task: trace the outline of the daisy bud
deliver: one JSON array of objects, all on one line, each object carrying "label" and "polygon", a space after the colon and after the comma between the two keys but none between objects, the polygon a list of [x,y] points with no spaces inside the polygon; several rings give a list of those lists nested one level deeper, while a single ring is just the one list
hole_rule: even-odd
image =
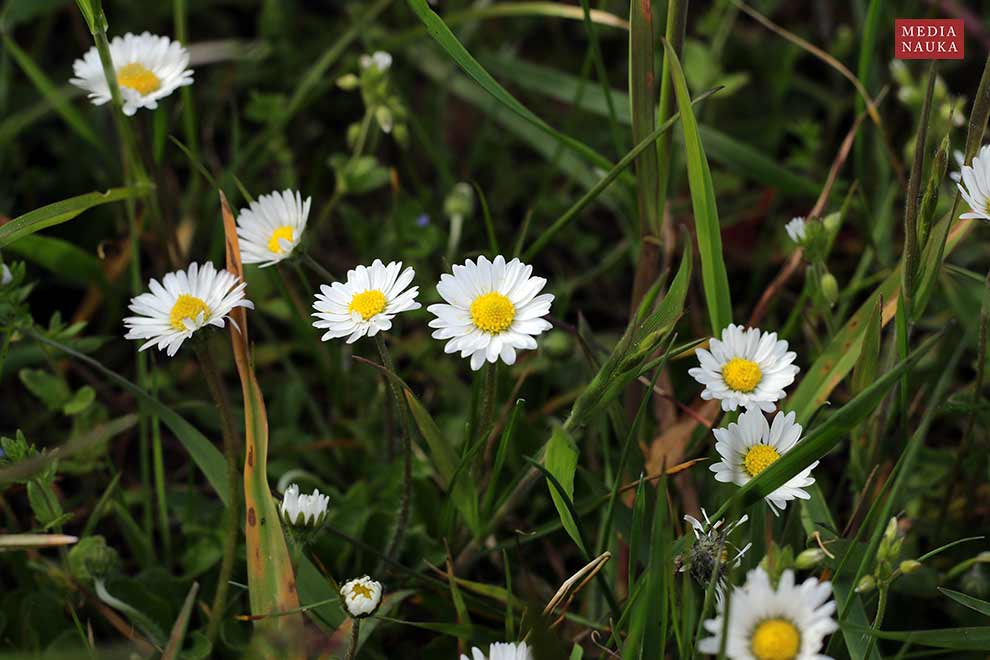
[{"label": "daisy bud", "polygon": [[346,74],[337,79],[336,83],[338,87],[346,91],[350,91],[356,89],[359,84],[359,80],[357,76],[351,73],[352,74]]},{"label": "daisy bud", "polygon": [[834,212],[826,216],[822,221],[822,225],[826,230],[830,239],[836,236],[841,226],[842,218],[842,213],[838,212]]},{"label": "daisy bud", "polygon": [[900,570],[903,574],[910,574],[916,571],[922,567],[922,563],[918,561],[913,559],[909,559],[901,562],[899,566]]},{"label": "daisy bud", "polygon": [[340,593],[344,607],[350,616],[354,618],[361,618],[369,616],[375,612],[379,606],[382,598],[382,585],[366,575],[349,581],[340,588]]},{"label": "daisy bud", "polygon": [[329,499],[326,495],[321,494],[315,489],[312,495],[300,494],[298,484],[292,484],[285,491],[280,511],[283,521],[290,525],[298,527],[318,527],[326,518]]},{"label": "daisy bud", "polygon": [[855,589],[856,593],[870,593],[876,586],[875,578],[871,575],[865,575],[860,581]]},{"label": "daisy bud", "polygon": [[825,271],[820,280],[820,284],[822,295],[830,307],[835,305],[838,299],[839,292],[837,280],[831,273]]},{"label": "daisy bud", "polygon": [[0,264],[0,286],[5,286],[11,282],[13,278],[12,274],[10,270],[6,264]]},{"label": "daisy bud", "polygon": [[460,182],[454,186],[445,199],[444,204],[444,213],[450,217],[459,217],[466,218],[473,215],[475,204],[475,196],[474,191],[471,185],[464,182]]},{"label": "daisy bud", "polygon": [[813,568],[822,562],[826,555],[822,549],[818,548],[808,548],[800,553],[795,560],[795,568],[802,570],[807,570]]},{"label": "daisy bud", "polygon": [[117,551],[106,543],[105,537],[98,535],[83,537],[68,553],[68,565],[71,574],[76,580],[87,583],[96,580],[102,580],[115,571],[120,561]]}]

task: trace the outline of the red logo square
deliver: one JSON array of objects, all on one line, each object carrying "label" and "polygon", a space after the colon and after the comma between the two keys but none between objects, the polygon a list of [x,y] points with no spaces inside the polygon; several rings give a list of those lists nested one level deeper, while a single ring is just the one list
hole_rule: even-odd
[{"label": "red logo square", "polygon": [[960,19],[895,19],[895,59],[921,59],[925,60],[938,59],[964,59],[965,44],[964,39],[964,21]]}]

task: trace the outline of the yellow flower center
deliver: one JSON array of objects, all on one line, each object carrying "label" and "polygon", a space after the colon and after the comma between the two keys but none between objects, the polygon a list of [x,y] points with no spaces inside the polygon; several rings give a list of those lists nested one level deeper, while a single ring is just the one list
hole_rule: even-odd
[{"label": "yellow flower center", "polygon": [[181,331],[186,330],[184,320],[196,320],[202,312],[204,318],[208,317],[211,313],[209,308],[204,301],[194,296],[187,294],[181,294],[177,299],[173,306],[169,316],[170,326],[177,331]]},{"label": "yellow flower center", "polygon": [[285,250],[284,251],[279,240],[284,239],[291,242],[294,238],[294,228],[288,225],[284,225],[273,231],[268,243],[268,249],[275,254],[283,254]]},{"label": "yellow flower center", "polygon": [[780,458],[780,454],[773,447],[762,444],[758,444],[751,447],[744,458],[744,466],[751,477],[755,477],[769,466]]},{"label": "yellow flower center", "polygon": [[362,597],[368,600],[373,600],[373,593],[370,587],[360,583],[357,583],[351,586],[351,595],[354,597]]},{"label": "yellow flower center", "polygon": [[365,321],[382,312],[386,307],[387,302],[384,294],[378,290],[370,290],[354,295],[348,309],[349,312],[356,312],[360,314]]},{"label": "yellow flower center", "polygon": [[117,78],[119,86],[129,88],[136,91],[140,94],[145,95],[152,93],[160,88],[161,82],[159,78],[142,64],[135,62],[126,65],[117,70]]},{"label": "yellow flower center", "polygon": [[740,392],[752,392],[760,382],[762,378],[762,373],[758,365],[753,361],[741,358],[733,358],[723,367],[722,372],[723,378],[726,384],[733,390]]},{"label": "yellow flower center", "polygon": [[795,625],[784,619],[768,619],[761,622],[754,631],[751,640],[751,649],[754,656],[759,660],[791,660],[797,657],[800,649],[800,634]]},{"label": "yellow flower center", "polygon": [[492,334],[502,333],[510,327],[514,319],[516,312],[514,305],[506,296],[497,292],[492,292],[480,296],[474,300],[470,308],[471,317],[475,326],[485,332]]}]

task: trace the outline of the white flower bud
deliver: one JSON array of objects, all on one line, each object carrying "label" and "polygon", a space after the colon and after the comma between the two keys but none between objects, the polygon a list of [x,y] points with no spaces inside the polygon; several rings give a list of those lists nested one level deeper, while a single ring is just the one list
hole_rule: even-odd
[{"label": "white flower bud", "polygon": [[289,525],[301,527],[308,526],[316,527],[323,523],[326,517],[329,498],[315,489],[312,495],[300,494],[298,484],[292,484],[285,490],[280,511],[282,519]]},{"label": "white flower bud", "polygon": [[351,617],[358,618],[369,616],[379,607],[382,597],[382,585],[366,575],[359,578],[351,580],[344,584],[339,592],[345,609]]}]

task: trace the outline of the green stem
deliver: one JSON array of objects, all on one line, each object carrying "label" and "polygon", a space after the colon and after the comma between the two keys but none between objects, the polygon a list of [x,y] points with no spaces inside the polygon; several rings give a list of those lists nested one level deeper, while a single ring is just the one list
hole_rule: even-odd
[{"label": "green stem", "polygon": [[348,649],[347,660],[355,660],[359,643],[360,623],[360,619],[354,618],[352,620],[352,631],[349,650]]},{"label": "green stem", "polygon": [[[879,597],[877,611],[875,618],[871,627],[872,630],[877,631],[880,627],[884,618],[887,601],[888,585],[885,584],[879,587]],[[870,635],[864,655],[865,658],[870,658],[876,643],[877,637]]]},{"label": "green stem", "polygon": [[497,396],[497,382],[498,362],[485,365],[485,371],[483,388],[481,413],[478,424],[479,436],[480,441],[486,441],[492,430],[494,410]]},{"label": "green stem", "polygon": [[[387,377],[394,401],[396,415],[399,419],[402,436],[403,470],[403,487],[397,520],[383,558],[395,562],[408,525],[411,500],[412,478],[412,454],[411,439],[408,416],[399,388],[391,378]],[[375,336],[376,345],[384,365],[389,372],[395,374],[394,364],[384,339],[383,333],[379,332]],[[381,572],[381,564],[376,572]]]},{"label": "green stem", "polygon": [[[152,443],[152,452],[155,490],[157,502],[160,535],[162,540],[163,556],[166,567],[171,564],[171,541],[166,492],[166,483],[159,417],[155,416],[151,419]],[[157,379],[152,375],[151,380],[153,396],[158,397]]]},{"label": "green stem", "polygon": [[225,519],[223,554],[217,586],[210,614],[207,632],[207,636],[211,643],[216,639],[225,609],[230,580],[232,575],[239,530],[240,484],[237,451],[237,439],[230,402],[220,374],[206,341],[193,341],[201,370],[216,404],[220,418],[224,452],[226,458],[229,490],[229,505],[226,512]]}]

